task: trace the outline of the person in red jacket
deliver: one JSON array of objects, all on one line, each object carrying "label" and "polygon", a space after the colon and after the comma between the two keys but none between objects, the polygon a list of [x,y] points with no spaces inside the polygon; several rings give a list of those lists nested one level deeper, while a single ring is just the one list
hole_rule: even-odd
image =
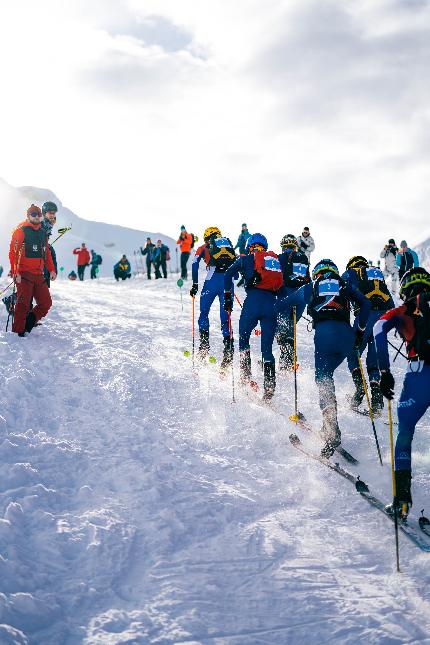
[{"label": "person in red jacket", "polygon": [[90,255],[87,248],[85,243],[82,243],[81,248],[78,247],[73,250],[73,254],[78,256],[77,259],[77,268],[79,280],[84,281],[84,276],[85,268],[89,265],[90,261]]},{"label": "person in red jacket", "polygon": [[[16,300],[12,330],[21,337],[30,332],[37,322],[47,314],[52,304],[50,293],[44,277],[44,267],[49,271],[49,276],[52,281],[57,279],[46,232],[41,226],[43,214],[40,208],[33,203],[27,211],[27,219],[14,230],[10,245],[9,256],[11,267],[11,274],[16,286]],[[30,312],[30,303],[34,297],[36,305]]]}]

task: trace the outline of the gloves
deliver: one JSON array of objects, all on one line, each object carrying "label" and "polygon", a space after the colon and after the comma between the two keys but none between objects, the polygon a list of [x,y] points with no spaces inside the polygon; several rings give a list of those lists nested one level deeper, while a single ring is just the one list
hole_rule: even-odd
[{"label": "gloves", "polygon": [[225,292],[224,295],[224,300],[223,307],[226,312],[231,313],[233,306],[233,297],[231,293],[229,292]]},{"label": "gloves", "polygon": [[365,330],[358,327],[355,334],[354,349],[355,351],[359,350],[362,344],[364,336],[364,332]]},{"label": "gloves", "polygon": [[192,287],[190,291],[190,296],[194,298],[198,291],[198,284],[199,283],[193,282]]},{"label": "gloves", "polygon": [[394,396],[394,389],[395,381],[393,376],[390,370],[381,371],[380,385],[380,389],[383,396],[389,400],[392,400]]},{"label": "gloves", "polygon": [[307,244],[302,240],[301,239],[300,245],[303,249],[307,249],[309,245]]},{"label": "gloves", "polygon": [[260,273],[256,271],[254,271],[253,276],[248,280],[246,284],[247,288],[252,288],[259,284],[262,281],[262,277]]}]

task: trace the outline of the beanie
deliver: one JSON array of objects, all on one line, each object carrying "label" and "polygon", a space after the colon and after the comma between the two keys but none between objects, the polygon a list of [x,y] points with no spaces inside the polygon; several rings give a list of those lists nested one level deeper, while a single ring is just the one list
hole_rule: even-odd
[{"label": "beanie", "polygon": [[36,205],[32,204],[31,205],[27,211],[27,216],[30,215],[36,214],[41,215],[42,213],[41,209]]}]

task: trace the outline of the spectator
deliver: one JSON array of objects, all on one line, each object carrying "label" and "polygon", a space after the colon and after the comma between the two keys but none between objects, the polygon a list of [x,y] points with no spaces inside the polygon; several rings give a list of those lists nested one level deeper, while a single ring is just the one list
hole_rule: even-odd
[{"label": "spectator", "polygon": [[77,275],[75,271],[73,269],[68,275],[68,279],[74,281],[77,279]]},{"label": "spectator", "polygon": [[181,226],[181,232],[176,244],[180,246],[181,254],[180,262],[181,264],[181,275],[182,279],[187,279],[187,266],[188,260],[190,256],[191,250],[194,244],[194,239],[192,234],[187,233],[185,226]]},{"label": "spectator", "polygon": [[3,271],[3,267],[4,266],[0,265],[0,278],[2,277]]},{"label": "spectator", "polygon": [[151,280],[151,265],[153,261],[153,254],[155,247],[155,246],[152,242],[150,237],[147,237],[147,241],[144,249],[143,250],[141,246],[141,251],[142,255],[146,255],[147,278]]},{"label": "spectator", "polygon": [[73,254],[78,256],[77,259],[77,267],[79,280],[84,281],[84,276],[85,268],[89,265],[90,261],[90,255],[87,248],[85,243],[82,243],[81,248],[78,247],[73,250]]},{"label": "spectator", "polygon": [[163,277],[167,279],[167,262],[170,258],[169,248],[164,244],[162,244],[161,240],[157,240],[156,246],[153,253],[153,259],[156,279],[161,278],[160,267],[161,267],[163,273]]},{"label": "spectator", "polygon": [[120,260],[114,266],[114,276],[117,282],[121,278],[124,282],[127,278],[131,278],[131,267],[129,262],[125,254],[124,254]]},{"label": "spectator", "polygon": [[235,248],[234,246],[234,250],[239,249],[240,256],[241,255],[245,255],[246,253],[246,243],[251,234],[250,233],[247,227],[247,223],[243,223],[241,233],[240,232]]},{"label": "spectator", "polygon": [[415,251],[414,251],[408,247],[407,243],[404,239],[400,244],[400,248],[396,256],[396,263],[399,269],[399,279],[401,280],[404,274],[410,269],[414,267],[419,267],[419,263],[418,256]]},{"label": "spectator", "polygon": [[90,278],[92,279],[96,279],[98,275],[99,271],[99,266],[101,265],[102,261],[102,257],[98,254],[92,248],[91,253],[91,262],[90,260],[91,267]]},{"label": "spectator", "polygon": [[305,226],[303,230],[302,234],[297,237],[299,248],[307,257],[310,264],[310,256],[312,252],[313,252],[315,248],[315,244],[313,239],[310,234],[309,227]]},{"label": "spectator", "polygon": [[379,257],[385,260],[385,267],[383,271],[384,276],[386,280],[391,276],[391,291],[396,294],[397,288],[397,283],[399,274],[399,270],[396,262],[396,258],[398,251],[398,247],[397,247],[393,238],[390,238],[382,250]]},{"label": "spectator", "polygon": [[[11,267],[11,273],[16,285],[16,302],[12,330],[21,337],[30,332],[37,322],[47,314],[52,304],[50,293],[43,274],[45,266],[48,270],[50,279],[55,281],[56,275],[46,233],[41,224],[43,215],[40,208],[32,204],[27,211],[27,219],[17,227],[13,233],[10,245],[9,256]],[[34,309],[30,310],[30,304],[33,297],[37,303]]]},{"label": "spectator", "polygon": [[[41,224],[45,231],[49,240],[52,233],[52,230],[56,222],[56,215],[58,210],[57,205],[53,202],[48,201],[43,204],[42,209],[43,219]],[[56,254],[55,250],[52,245],[48,245],[50,250],[56,274],[58,274],[58,270],[57,263]],[[50,281],[49,272],[45,266],[44,275],[47,284],[50,288]]]}]

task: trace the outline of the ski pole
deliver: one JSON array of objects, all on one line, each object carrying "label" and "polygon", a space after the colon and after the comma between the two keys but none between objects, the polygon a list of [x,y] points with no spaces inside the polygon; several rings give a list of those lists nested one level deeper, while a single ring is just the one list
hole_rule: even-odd
[{"label": "ski pole", "polygon": [[195,362],[194,364],[195,356],[195,296],[193,296],[192,299],[192,367],[194,372],[194,368]]},{"label": "ski pole", "polygon": [[407,356],[401,352],[401,350],[405,342],[406,341],[403,341],[400,347],[397,347],[387,339],[388,344],[393,348],[397,350],[395,357],[394,356],[393,362],[395,361],[399,354],[404,358],[407,359]]},{"label": "ski pole", "polygon": [[178,251],[177,247],[175,248],[176,254],[176,273],[179,273],[178,256]]},{"label": "ski pole", "polygon": [[177,281],[177,285],[180,289],[181,303],[181,309],[183,312],[183,301],[182,290],[183,282],[182,278],[179,278]]},{"label": "ski pole", "polygon": [[[228,312],[228,321],[229,331],[230,337],[231,349],[232,351],[233,341],[233,334],[231,318],[231,312]],[[232,369],[232,403],[235,403],[235,390],[234,371],[234,367],[233,358],[231,363]]]},{"label": "ski pole", "polygon": [[383,466],[382,458],[378,439],[374,419],[374,417],[369,396],[367,384],[365,377],[359,350],[357,350],[357,357],[364,389],[368,407],[369,415],[371,422],[375,440],[379,459],[381,466]]},{"label": "ski pole", "polygon": [[240,307],[243,308],[243,307],[241,302],[235,293],[234,296]]},{"label": "ski pole", "polygon": [[297,377],[297,342],[296,327],[297,325],[296,308],[295,304],[292,308],[293,316],[293,359],[294,381],[294,415],[290,415],[290,420],[297,424],[298,418],[299,418],[298,411],[298,400]]},{"label": "ski pole", "polygon": [[14,316],[15,302],[16,286],[16,282],[14,279],[14,285],[12,293],[11,300],[9,306],[8,316],[5,331],[7,332],[8,331],[9,321],[12,314],[12,323],[13,325]]},{"label": "ski pole", "polygon": [[391,405],[391,400],[388,400],[388,418],[390,441],[391,465],[392,482],[393,504],[395,535],[396,559],[397,572],[400,572],[399,548],[398,527],[398,514],[397,501],[396,496],[397,496],[395,475],[394,462],[393,428],[392,414]]}]

